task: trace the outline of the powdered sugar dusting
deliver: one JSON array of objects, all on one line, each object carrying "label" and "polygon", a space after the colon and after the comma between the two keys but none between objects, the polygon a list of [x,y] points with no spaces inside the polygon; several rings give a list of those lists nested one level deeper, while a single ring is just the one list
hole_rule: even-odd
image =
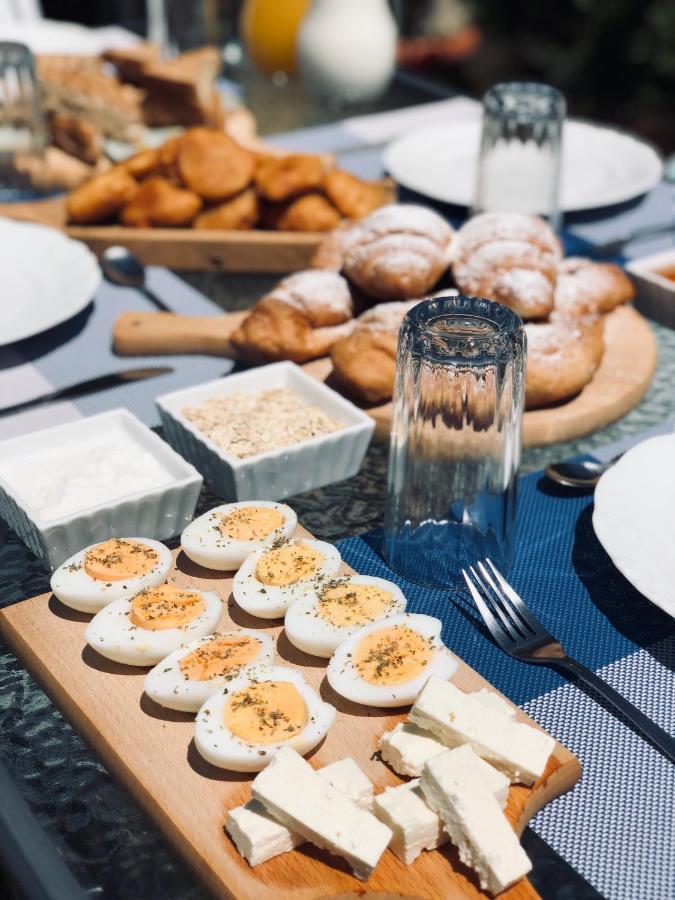
[{"label": "powdered sugar dusting", "polygon": [[513,212],[509,213],[486,213],[478,215],[469,220],[460,230],[457,236],[458,243],[457,254],[462,255],[472,252],[476,248],[484,244],[505,240],[513,240],[522,241],[536,245],[541,249],[550,253],[558,261],[562,256],[561,247],[554,233],[543,219],[533,215]]},{"label": "powdered sugar dusting", "polygon": [[432,210],[422,206],[413,204],[392,204],[380,208],[368,216],[361,224],[361,230],[365,241],[381,235],[397,233],[414,234],[423,236],[434,242],[444,249],[452,239],[454,232],[450,225],[439,215]]},{"label": "powdered sugar dusting", "polygon": [[571,315],[581,315],[589,313],[608,312],[616,306],[631,299],[634,293],[631,282],[622,270],[614,264],[597,263],[578,257],[571,257],[562,261],[558,269],[558,277],[555,293],[555,310]]},{"label": "powdered sugar dusting", "polygon": [[397,333],[406,314],[410,310],[422,301],[418,298],[410,301],[401,301],[379,304],[364,312],[357,320],[357,327],[372,330],[386,331]]},{"label": "powdered sugar dusting", "polygon": [[317,269],[301,271],[281,280],[267,296],[273,299],[306,312],[322,307],[345,319],[351,318],[353,314],[353,304],[348,284],[342,276],[332,271]]}]

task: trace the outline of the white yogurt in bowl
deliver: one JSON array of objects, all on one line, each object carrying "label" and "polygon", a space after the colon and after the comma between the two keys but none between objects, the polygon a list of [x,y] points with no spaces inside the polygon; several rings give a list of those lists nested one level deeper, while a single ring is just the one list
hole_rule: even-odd
[{"label": "white yogurt in bowl", "polygon": [[54,567],[83,547],[112,537],[137,536],[162,540],[180,533],[192,518],[202,481],[198,472],[159,437],[126,410],[117,410],[0,442],[0,514],[36,553],[47,557]]}]

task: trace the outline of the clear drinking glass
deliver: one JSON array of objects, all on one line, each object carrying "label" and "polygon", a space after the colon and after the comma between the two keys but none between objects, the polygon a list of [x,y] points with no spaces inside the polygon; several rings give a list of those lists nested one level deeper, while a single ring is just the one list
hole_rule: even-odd
[{"label": "clear drinking glass", "polygon": [[35,72],[34,58],[29,48],[22,44],[13,42],[0,42],[0,199],[7,200],[19,199],[33,195],[33,181],[42,164],[46,141],[46,133],[40,95]]},{"label": "clear drinking glass", "polygon": [[543,84],[520,82],[512,82],[495,85],[484,95],[481,143],[473,212],[514,211],[536,213],[545,216],[556,230],[560,224],[559,194],[560,190],[562,136],[566,105],[563,95],[553,87]]},{"label": "clear drinking glass", "polygon": [[484,299],[458,296],[429,299],[415,306],[404,319],[399,338],[383,546],[384,556],[393,570],[409,580],[434,587],[448,587],[461,583],[461,568],[489,556],[499,568],[509,569],[515,532],[517,478],[521,449],[525,345],[525,335],[520,318],[506,307]]}]

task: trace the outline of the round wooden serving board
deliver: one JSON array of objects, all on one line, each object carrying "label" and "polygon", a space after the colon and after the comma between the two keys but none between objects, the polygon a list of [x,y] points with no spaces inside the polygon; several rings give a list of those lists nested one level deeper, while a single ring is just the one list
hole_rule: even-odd
[{"label": "round wooden serving board", "polygon": [[[527,448],[572,440],[602,428],[626,414],[641,400],[650,385],[657,363],[657,347],[655,338],[648,322],[631,307],[619,307],[605,318],[605,351],[602,361],[591,382],[573,399],[554,407],[526,412],[524,416],[524,444]],[[234,351],[228,339],[248,313],[239,312],[207,317],[188,317],[156,312],[126,312],[116,321],[113,335],[115,351],[123,355],[136,355],[176,353],[203,353],[230,357]],[[392,406],[391,402],[366,409],[376,423],[376,438],[388,439],[392,421]],[[319,381],[329,380],[332,368],[330,358],[322,358],[303,365],[304,370]]]},{"label": "round wooden serving board", "polygon": [[[631,307],[620,307],[607,316],[605,322],[605,351],[601,364],[590,383],[574,398],[555,407],[529,411],[524,414],[524,446],[529,447],[542,446],[571,440],[601,429],[629,412],[642,398],[650,385],[657,363],[657,347],[655,338],[647,321]],[[388,438],[392,421],[392,403],[387,403],[367,410],[376,422],[376,437]],[[305,365],[304,370],[320,380],[326,380],[331,372],[331,361],[326,358]]]}]

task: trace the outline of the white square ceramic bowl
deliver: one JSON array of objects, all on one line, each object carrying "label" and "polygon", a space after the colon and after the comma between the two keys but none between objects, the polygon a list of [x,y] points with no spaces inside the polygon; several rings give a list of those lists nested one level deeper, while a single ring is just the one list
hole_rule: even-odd
[{"label": "white square ceramic bowl", "polygon": [[[307,375],[293,362],[281,362],[249,370],[191,388],[159,397],[157,401],[166,438],[179,453],[192,462],[223,500],[277,500],[348,478],[359,470],[374,430],[374,422],[369,416],[329,387]],[[284,448],[241,459],[228,454],[195,428],[182,414],[183,408],[196,406],[208,398],[236,393],[257,393],[270,388],[289,388],[308,403],[319,407],[328,415],[345,425],[340,430]]]},{"label": "white square ceramic bowl", "polygon": [[45,520],[0,475],[0,514],[37,555],[46,557],[53,569],[84,546],[116,536],[147,537],[162,540],[179,534],[192,519],[202,483],[200,474],[155,433],[125,409],[119,409],[0,442],[0,461],[39,449],[75,444],[80,439],[103,434],[106,428],[120,428],[164,465],[172,477],[170,483],[150,490],[124,495],[113,501],[99,504],[60,518]]},{"label": "white square ceramic bowl", "polygon": [[635,305],[638,310],[648,317],[675,330],[675,279],[666,277],[663,273],[668,272],[675,276],[675,248],[632,260],[625,266],[634,281],[637,295]]}]

